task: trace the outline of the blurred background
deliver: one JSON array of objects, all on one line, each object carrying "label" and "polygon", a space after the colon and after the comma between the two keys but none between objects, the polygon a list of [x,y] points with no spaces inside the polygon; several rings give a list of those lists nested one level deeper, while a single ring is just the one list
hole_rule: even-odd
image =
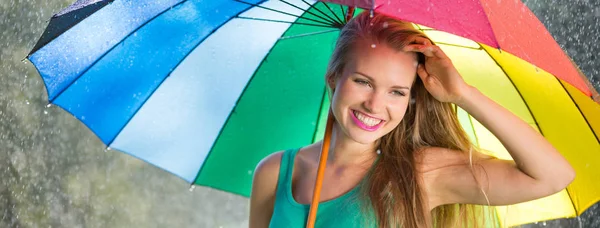
[{"label": "blurred background", "polygon": [[[47,106],[44,84],[31,63],[22,61],[40,36],[52,15],[71,4],[73,0],[48,1],[42,0],[0,0],[0,227],[218,227],[247,227],[249,199],[197,185],[192,192],[189,184],[177,177],[120,152],[108,150],[92,132],[69,114],[56,106]],[[600,36],[600,2],[596,0],[528,0],[524,3],[537,15],[560,45],[577,64],[596,89],[600,90],[600,63],[596,60],[600,47],[597,43]],[[600,227],[600,207],[597,203],[578,218],[556,220],[525,225],[521,227]]]}]

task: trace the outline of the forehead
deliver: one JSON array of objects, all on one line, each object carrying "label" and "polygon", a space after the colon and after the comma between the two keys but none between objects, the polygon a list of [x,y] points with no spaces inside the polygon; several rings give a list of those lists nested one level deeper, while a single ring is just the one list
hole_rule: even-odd
[{"label": "forehead", "polygon": [[360,40],[353,45],[352,50],[349,54],[348,62],[345,70],[347,75],[358,71],[359,72],[373,78],[377,81],[385,84],[407,86],[411,86],[416,76],[417,58],[417,54],[413,52],[407,52],[395,50],[384,43],[377,43],[364,40]]}]

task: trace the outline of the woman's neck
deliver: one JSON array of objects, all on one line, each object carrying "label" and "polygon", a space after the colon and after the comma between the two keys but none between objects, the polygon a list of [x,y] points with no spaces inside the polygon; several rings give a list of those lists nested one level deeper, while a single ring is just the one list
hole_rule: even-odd
[{"label": "woman's neck", "polygon": [[372,162],[378,154],[376,152],[377,148],[375,143],[367,144],[363,144],[355,141],[345,135],[341,130],[337,124],[334,124],[328,157],[328,164],[337,166],[341,166],[363,164],[366,162]]}]

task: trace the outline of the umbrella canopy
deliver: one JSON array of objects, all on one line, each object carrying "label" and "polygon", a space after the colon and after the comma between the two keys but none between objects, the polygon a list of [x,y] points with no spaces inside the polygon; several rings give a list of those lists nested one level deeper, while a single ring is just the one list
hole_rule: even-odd
[{"label": "umbrella canopy", "polygon": [[[59,106],[80,120],[109,147],[134,156],[174,174],[193,184],[207,186],[246,196],[250,193],[253,169],[261,158],[275,151],[305,145],[322,139],[329,103],[325,87],[324,73],[347,8],[336,4],[302,0],[277,1],[241,0],[190,0],[136,1],[116,0],[109,4],[93,8],[96,12],[70,26],[27,57],[37,68],[46,86],[49,102]],[[575,167],[577,177],[567,190],[539,200],[497,209],[502,223],[512,225],[578,215],[600,199],[600,187],[595,178],[600,175],[600,142],[600,106],[589,98],[590,90],[583,82],[575,67],[554,40],[541,42],[536,40],[547,40],[549,36],[536,18],[525,20],[523,15],[534,15],[526,8],[518,8],[518,17],[500,23],[500,27],[520,27],[530,35],[521,46],[510,40],[512,30],[494,30],[494,25],[508,6],[502,5],[495,11],[494,1],[481,5],[478,12],[472,7],[457,8],[461,13],[443,8],[444,4],[432,5],[423,12],[416,0],[411,8],[397,8],[395,17],[414,22],[416,27],[426,32],[448,55],[467,82],[538,129]],[[461,123],[475,144],[501,158],[510,158],[501,143],[484,127],[462,110],[457,110]],[[488,15],[491,19],[486,23],[470,20],[447,22],[454,15]],[[364,8],[390,13],[393,7],[406,6],[377,5]],[[533,55],[540,50],[547,50],[548,55]],[[488,12],[495,12],[498,18],[491,17]],[[535,27],[539,33],[529,32]]]}]

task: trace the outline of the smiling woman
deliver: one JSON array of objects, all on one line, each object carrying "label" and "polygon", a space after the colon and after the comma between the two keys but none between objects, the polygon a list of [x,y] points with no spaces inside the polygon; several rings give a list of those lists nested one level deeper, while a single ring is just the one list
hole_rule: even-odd
[{"label": "smiling woman", "polygon": [[[574,178],[573,169],[551,144],[524,122],[465,82],[445,53],[422,32],[413,28],[411,24],[378,14],[363,13],[347,23],[342,30],[327,69],[326,81],[331,93],[331,112],[335,120],[321,197],[321,202],[315,227],[460,227],[468,226],[489,227],[487,214],[479,205],[507,205],[543,197],[564,189]],[[318,165],[320,150],[324,143],[320,141],[313,144],[272,154],[261,161],[255,171],[251,197],[250,227],[303,227],[307,216]],[[492,132],[506,147],[516,163],[484,155],[471,142],[459,122],[453,104],[465,110]]]}]

